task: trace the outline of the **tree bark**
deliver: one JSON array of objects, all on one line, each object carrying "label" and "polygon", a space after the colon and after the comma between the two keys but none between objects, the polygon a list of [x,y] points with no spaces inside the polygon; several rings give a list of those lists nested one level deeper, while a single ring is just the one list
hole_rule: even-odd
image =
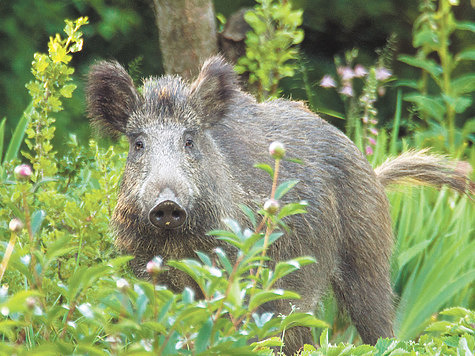
[{"label": "tree bark", "polygon": [[197,74],[202,63],[209,57],[217,53],[217,38],[215,16],[212,0],[153,0],[155,11],[155,15],[157,25],[159,32],[159,39],[164,69],[167,74],[178,74],[187,79],[191,79]]}]

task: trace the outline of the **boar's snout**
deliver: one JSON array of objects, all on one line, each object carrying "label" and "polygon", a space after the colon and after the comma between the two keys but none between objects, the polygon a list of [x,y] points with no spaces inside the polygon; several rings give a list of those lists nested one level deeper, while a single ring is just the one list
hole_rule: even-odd
[{"label": "boar's snout", "polygon": [[155,226],[159,228],[171,229],[181,227],[185,221],[186,217],[186,212],[176,201],[167,200],[160,203],[153,208],[149,213],[149,219],[151,223]]},{"label": "boar's snout", "polygon": [[183,225],[186,219],[187,215],[185,210],[178,201],[178,200],[170,189],[165,189],[159,197],[158,201],[154,207],[150,210],[149,215],[149,219],[151,223],[155,226],[159,228],[170,229],[177,228]]}]

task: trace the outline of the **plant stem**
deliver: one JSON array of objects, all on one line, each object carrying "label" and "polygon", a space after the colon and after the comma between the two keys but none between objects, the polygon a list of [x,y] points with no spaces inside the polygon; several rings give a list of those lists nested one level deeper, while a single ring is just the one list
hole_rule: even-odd
[{"label": "plant stem", "polygon": [[[449,24],[449,20],[451,13],[451,6],[448,0],[441,0],[439,3],[440,27],[440,46],[438,52],[443,70],[443,76],[442,89],[444,93],[448,98],[452,98],[451,81],[451,73],[452,67],[451,58],[448,47],[449,45],[449,37],[450,33]],[[447,114],[448,130],[449,148],[451,153],[455,153],[455,138],[454,140],[455,132],[455,111],[452,102],[447,102]]]}]

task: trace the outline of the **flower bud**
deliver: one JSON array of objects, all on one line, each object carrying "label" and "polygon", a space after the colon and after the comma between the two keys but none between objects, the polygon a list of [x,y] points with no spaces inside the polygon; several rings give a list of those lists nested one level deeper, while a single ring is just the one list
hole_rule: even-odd
[{"label": "flower bud", "polygon": [[19,232],[23,229],[24,225],[22,221],[20,219],[16,218],[15,218],[10,221],[9,226],[10,231],[15,232]]},{"label": "flower bud", "polygon": [[31,296],[26,298],[26,305],[28,309],[33,310],[37,304],[37,301],[35,297],[31,297]]},{"label": "flower bud", "polygon": [[285,155],[285,149],[284,145],[281,142],[275,141],[271,143],[269,147],[269,152],[271,156],[275,159],[282,159]]},{"label": "flower bud", "polygon": [[278,201],[274,199],[268,199],[264,204],[264,210],[268,213],[272,215],[275,215],[278,211],[280,209],[280,205]]},{"label": "flower bud", "polygon": [[121,278],[117,280],[116,283],[117,288],[122,292],[126,292],[130,287],[130,285],[127,280],[123,279],[125,278]]},{"label": "flower bud", "polygon": [[159,257],[157,256],[147,263],[146,270],[150,275],[156,275],[160,273],[162,264],[162,259]]},{"label": "flower bud", "polygon": [[16,179],[20,180],[27,179],[32,175],[32,171],[30,166],[26,164],[22,164],[20,165],[15,167],[14,172]]}]

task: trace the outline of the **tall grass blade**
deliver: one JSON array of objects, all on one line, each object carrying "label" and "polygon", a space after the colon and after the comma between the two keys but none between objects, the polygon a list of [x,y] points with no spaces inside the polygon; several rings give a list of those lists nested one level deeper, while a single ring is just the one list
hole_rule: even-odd
[{"label": "tall grass blade", "polygon": [[396,109],[394,117],[394,124],[393,129],[391,135],[390,150],[390,154],[394,156],[397,152],[397,142],[399,131],[401,118],[402,98],[402,91],[400,88],[397,90]]},{"label": "tall grass blade", "polygon": [[8,162],[12,160],[17,157],[20,147],[22,143],[33,107],[33,103],[30,103],[26,110],[25,110],[16,127],[12,136],[12,138],[8,146],[3,162]]},{"label": "tall grass blade", "polygon": [[2,162],[3,150],[4,138],[5,128],[6,118],[3,118],[2,122],[0,124],[0,162]]}]

